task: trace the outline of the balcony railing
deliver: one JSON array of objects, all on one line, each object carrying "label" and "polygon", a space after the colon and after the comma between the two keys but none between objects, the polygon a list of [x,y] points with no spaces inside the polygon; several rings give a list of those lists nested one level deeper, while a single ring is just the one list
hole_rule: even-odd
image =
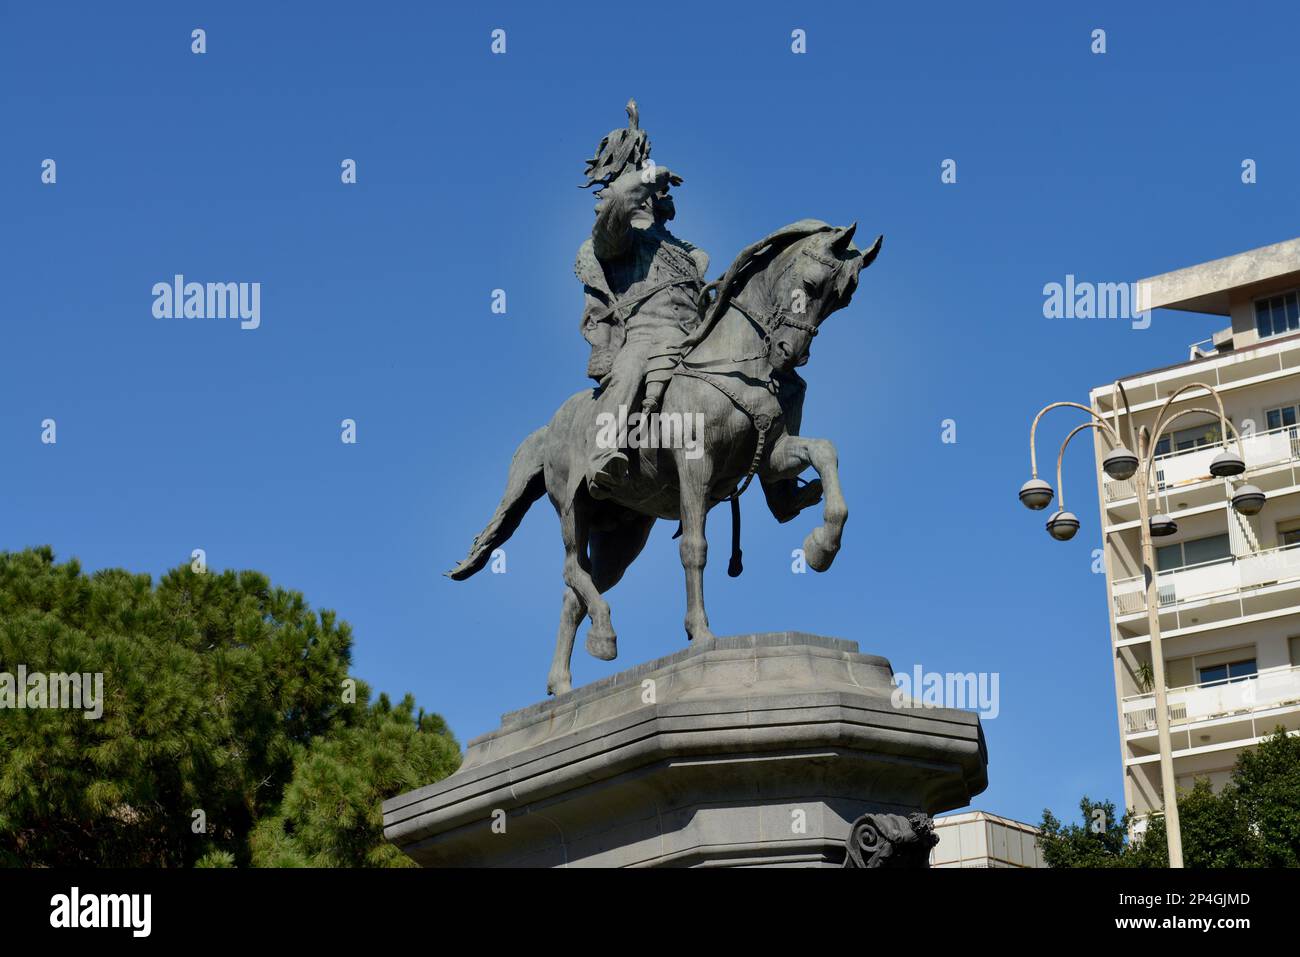
[{"label": "balcony railing", "polygon": [[[1172,689],[1166,692],[1170,725],[1174,726],[1292,704],[1300,705],[1300,666],[1281,666],[1263,670],[1248,678],[1233,678]],[[1122,703],[1126,732],[1132,734],[1156,730],[1156,712],[1153,694],[1126,697]]]},{"label": "balcony railing", "polygon": [[[1161,490],[1178,488],[1214,479],[1209,472],[1210,463],[1223,449],[1218,443],[1166,454],[1155,458],[1156,483]],[[1242,445],[1249,472],[1280,465],[1300,462],[1300,427],[1288,426],[1242,438]],[[1136,492],[1134,480],[1116,481],[1106,479],[1103,484],[1107,503],[1112,503],[1135,497]],[[1235,441],[1231,446],[1236,450]]]},{"label": "balcony railing", "polygon": [[[1167,609],[1183,603],[1225,596],[1235,597],[1241,592],[1270,585],[1300,581],[1300,543],[1157,573],[1157,591],[1160,608]],[[1145,580],[1143,575],[1116,581],[1112,589],[1116,615],[1120,617],[1145,611]]]}]

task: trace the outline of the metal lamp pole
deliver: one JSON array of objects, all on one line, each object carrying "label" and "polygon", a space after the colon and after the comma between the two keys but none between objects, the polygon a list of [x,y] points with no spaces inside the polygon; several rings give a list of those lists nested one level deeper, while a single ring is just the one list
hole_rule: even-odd
[{"label": "metal lamp pole", "polygon": [[[1162,435],[1174,420],[1188,414],[1218,414],[1223,451],[1210,464],[1211,475],[1225,479],[1243,474],[1246,468],[1240,435],[1234,430],[1239,453],[1235,455],[1228,448],[1228,423],[1219,394],[1213,387],[1202,383],[1187,384],[1169,396],[1157,412],[1154,432],[1135,426],[1124,385],[1116,381],[1113,392],[1122,398],[1131,444],[1138,449],[1136,455],[1123,445],[1117,432],[1119,411],[1117,401],[1111,401],[1116,421],[1115,428],[1091,408],[1072,402],[1055,402],[1043,408],[1034,419],[1030,430],[1031,478],[1020,490],[1020,500],[1034,511],[1046,508],[1053,496],[1053,488],[1038,478],[1035,442],[1037,424],[1046,412],[1059,407],[1077,408],[1087,413],[1092,419],[1072,430],[1061,445],[1057,463],[1057,486],[1061,491],[1060,506],[1047,522],[1047,531],[1058,540],[1070,540],[1080,527],[1076,516],[1065,510],[1062,471],[1063,455],[1070,441],[1080,432],[1092,428],[1105,434],[1112,448],[1102,463],[1106,474],[1119,482],[1134,477],[1139,516],[1139,530],[1151,651],[1162,796],[1171,869],[1184,867],[1169,726],[1164,661],[1159,618],[1159,600],[1155,566],[1153,536],[1176,534],[1177,524],[1167,515],[1150,516],[1149,494],[1156,484],[1153,480],[1155,450]],[[1165,418],[1170,406],[1181,394],[1198,388],[1206,390],[1216,400],[1217,412],[1202,408],[1184,410]],[[1232,507],[1245,516],[1257,514],[1263,507],[1265,496],[1259,489],[1247,484],[1238,487],[1232,496]]]},{"label": "metal lamp pole", "polygon": [[[1159,619],[1158,592],[1147,487],[1153,450],[1158,438],[1152,443],[1147,428],[1137,430],[1138,453],[1141,464],[1136,475],[1135,487],[1138,503],[1141,552],[1146,589],[1146,604],[1151,650],[1162,797],[1167,835],[1169,867],[1181,869],[1184,865],[1168,714],[1164,657]],[[1128,415],[1131,433],[1133,429],[1131,415]]]}]

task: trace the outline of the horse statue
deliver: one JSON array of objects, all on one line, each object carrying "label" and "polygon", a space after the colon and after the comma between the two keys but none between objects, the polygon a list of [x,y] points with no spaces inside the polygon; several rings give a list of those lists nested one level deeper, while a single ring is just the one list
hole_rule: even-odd
[{"label": "horse statue", "polygon": [[[839,480],[836,448],[829,440],[799,435],[805,383],[794,369],[807,362],[812,341],[826,317],[848,305],[861,273],[878,255],[882,237],[864,252],[852,245],[855,226],[836,227],[817,220],[803,220],[780,229],[743,250],[721,280],[708,284],[700,300],[700,320],[689,336],[657,412],[627,423],[597,423],[592,389],[583,390],[567,400],[548,423],[524,439],[513,456],[503,499],[465,558],[447,574],[463,581],[486,566],[494,550],[509,539],[534,501],[547,493],[559,516],[565,551],[563,601],[547,692],[556,695],[571,691],[571,657],[578,626],[588,616],[587,651],[602,661],[617,656],[616,635],[604,593],[614,586],[641,552],[657,519],[678,520],[686,588],[685,630],[693,646],[709,646],[715,641],[704,606],[703,575],[707,554],[705,523],[708,510],[723,500],[731,501],[733,524],[731,576],[740,573],[738,498],[757,475],[771,513],[783,523],[824,498],[823,522],[806,536],[803,547],[807,564],[819,573],[829,568],[837,554],[848,513]],[[628,476],[609,497],[592,497],[584,476],[593,443],[615,436],[629,451]],[[819,478],[800,486],[797,476],[811,466]],[[703,423],[693,442],[686,440],[690,422]]]}]

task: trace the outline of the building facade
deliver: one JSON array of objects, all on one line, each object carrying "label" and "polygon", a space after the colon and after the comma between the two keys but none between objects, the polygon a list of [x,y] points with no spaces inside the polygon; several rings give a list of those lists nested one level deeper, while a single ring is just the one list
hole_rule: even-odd
[{"label": "building facade", "polygon": [[1037,842],[1038,829],[1028,824],[980,811],[969,811],[934,818],[935,834],[940,840],[931,852],[930,862],[932,867],[947,868],[1039,868],[1046,867]]},{"label": "building facade", "polygon": [[[1182,412],[1157,443],[1151,512],[1167,514],[1177,523],[1176,534],[1155,538],[1159,618],[1164,656],[1174,771],[1180,792],[1204,776],[1217,788],[1228,778],[1238,754],[1281,726],[1294,734],[1300,731],[1300,238],[1151,278],[1139,283],[1139,298],[1146,306],[1228,317],[1232,325],[1192,348],[1188,361],[1122,379],[1135,423],[1153,429],[1160,406],[1180,389],[1198,383],[1212,385],[1222,397],[1230,434],[1240,432],[1247,473],[1232,479],[1212,478],[1208,465],[1222,449],[1215,398],[1202,387],[1179,393],[1165,417]],[[1094,430],[1115,685],[1127,807],[1144,817],[1161,808],[1159,759],[1151,669],[1151,649],[1133,480],[1113,481],[1100,468],[1108,443]],[[1091,405],[1129,441],[1129,423],[1111,382],[1091,390]],[[1267,501],[1259,515],[1245,517],[1230,507],[1231,491],[1246,481],[1266,492]]]}]

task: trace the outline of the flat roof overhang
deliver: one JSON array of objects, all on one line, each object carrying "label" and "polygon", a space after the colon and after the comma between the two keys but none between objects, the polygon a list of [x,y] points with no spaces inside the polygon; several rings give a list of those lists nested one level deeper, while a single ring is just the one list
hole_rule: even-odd
[{"label": "flat roof overhang", "polygon": [[1300,277],[1300,237],[1138,281],[1138,301],[1143,309],[1164,308],[1197,313],[1226,316],[1230,314],[1230,301],[1236,292],[1257,286],[1276,286],[1280,280],[1290,276]]}]

